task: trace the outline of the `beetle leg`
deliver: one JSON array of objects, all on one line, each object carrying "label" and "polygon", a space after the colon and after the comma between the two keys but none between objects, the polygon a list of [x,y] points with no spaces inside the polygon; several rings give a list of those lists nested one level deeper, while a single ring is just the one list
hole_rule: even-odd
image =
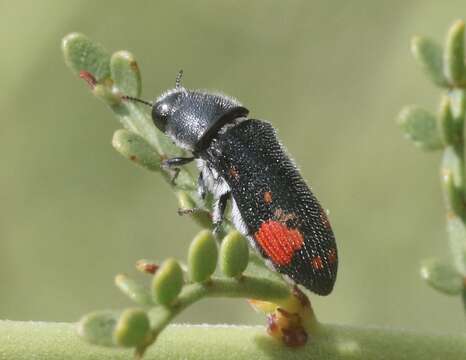
[{"label": "beetle leg", "polygon": [[163,166],[167,168],[172,168],[180,166],[187,164],[191,162],[196,158],[193,157],[173,157],[175,158],[171,158],[163,160],[162,165]]},{"label": "beetle leg", "polygon": [[202,213],[209,214],[209,212],[202,208],[198,207],[193,207],[195,208],[179,208],[177,211],[180,216],[197,214],[198,213]]},{"label": "beetle leg", "polygon": [[199,197],[203,200],[205,199],[207,191],[205,182],[201,171],[199,174],[198,181],[198,191]]},{"label": "beetle leg", "polygon": [[223,194],[215,201],[215,203],[213,207],[213,216],[212,214],[214,230],[213,231],[215,235],[219,234],[221,230],[221,226],[223,221],[227,203],[231,195],[230,191]]},{"label": "beetle leg", "polygon": [[172,184],[175,185],[175,181],[180,171],[181,170],[177,167],[187,164],[191,162],[196,158],[192,157],[175,157],[169,159],[163,160],[161,166],[165,169],[170,169],[174,171],[171,181]]}]

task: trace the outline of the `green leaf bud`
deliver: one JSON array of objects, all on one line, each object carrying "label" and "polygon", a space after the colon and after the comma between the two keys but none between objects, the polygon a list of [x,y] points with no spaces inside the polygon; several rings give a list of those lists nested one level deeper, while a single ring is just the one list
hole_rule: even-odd
[{"label": "green leaf bud", "polygon": [[439,112],[438,119],[439,123],[438,128],[440,132],[440,136],[442,140],[445,145],[452,145],[458,143],[460,135],[458,133],[458,128],[453,118],[450,105],[450,100],[449,96],[445,95],[442,99]]},{"label": "green leaf bud", "polygon": [[110,64],[111,76],[114,82],[114,86],[124,95],[135,97],[139,97],[141,92],[141,77],[138,65],[133,55],[127,51],[118,51],[111,56]]},{"label": "green leaf bud", "polygon": [[183,285],[183,272],[178,262],[174,259],[170,258],[165,261],[157,271],[153,278],[152,285],[152,295],[154,300],[161,305],[169,305],[174,302],[181,290]]},{"label": "green leaf bud", "polygon": [[430,259],[424,261],[421,267],[421,275],[431,287],[445,294],[452,295],[457,295],[461,293],[463,289],[463,276],[451,265],[440,261],[436,259]]},{"label": "green leaf bud", "polygon": [[62,41],[62,49],[66,63],[72,71],[79,75],[81,71],[86,71],[92,74],[98,82],[110,77],[110,55],[101,45],[92,41],[84,35],[79,33],[71,33],[64,37]]},{"label": "green leaf bud", "polygon": [[454,185],[459,189],[462,189],[463,167],[462,161],[461,159],[453,148],[454,147],[447,147],[444,152],[443,155],[441,168],[442,176],[444,176],[450,173],[452,177]]},{"label": "green leaf bud", "polygon": [[180,191],[177,193],[179,208],[179,212],[181,215],[188,214],[203,228],[212,228],[212,220],[208,211],[201,209],[197,208],[197,205],[194,200],[188,192],[184,191]]},{"label": "green leaf bud", "polygon": [[442,87],[448,87],[448,82],[444,75],[443,68],[443,58],[441,46],[429,39],[421,37],[413,37],[411,44],[411,50],[414,57],[431,80],[436,84]]},{"label": "green leaf bud", "polygon": [[210,230],[204,230],[199,232],[193,240],[190,245],[188,253],[188,271],[190,279],[195,282],[202,282],[208,280],[214,272],[216,268],[218,257],[218,249],[216,241]]},{"label": "green leaf bud", "polygon": [[110,347],[116,346],[113,340],[113,333],[119,316],[119,312],[107,311],[99,311],[84,315],[78,323],[78,334],[87,341],[92,344]]},{"label": "green leaf bud", "polygon": [[231,231],[222,241],[220,252],[220,268],[225,275],[229,277],[236,277],[242,274],[248,265],[249,257],[249,249],[247,241],[238,231]]},{"label": "green leaf bud", "polygon": [[442,183],[444,191],[445,200],[447,205],[448,210],[457,214],[463,215],[465,211],[465,205],[462,194],[461,189],[456,186],[454,181],[453,172],[449,169],[442,169]]},{"label": "green leaf bud", "polygon": [[115,277],[115,283],[120,290],[132,300],[141,305],[153,305],[153,303],[149,290],[145,287],[136,281],[123,274],[120,274]]},{"label": "green leaf bud", "polygon": [[444,56],[444,69],[445,75],[451,84],[460,85],[465,81],[464,47],[464,22],[460,20],[454,23],[450,28],[447,35]]},{"label": "green leaf bud", "polygon": [[457,216],[454,213],[450,212],[447,215],[447,230],[449,238],[449,246],[452,253],[453,263],[458,273],[464,276],[466,275],[466,243],[464,240],[466,237],[466,230],[465,225],[461,218]]},{"label": "green leaf bud", "polygon": [[113,147],[122,155],[126,158],[152,171],[160,171],[160,157],[154,149],[146,140],[136,133],[123,129],[119,129],[114,134],[112,141]]},{"label": "green leaf bud", "polygon": [[443,144],[442,144],[437,126],[437,121],[434,115],[422,108],[415,106],[408,106],[401,111],[398,118],[398,123],[405,136],[409,139],[413,141],[416,146],[426,150],[433,150],[442,148]]},{"label": "green leaf bud", "polygon": [[102,83],[97,83],[92,89],[92,94],[110,106],[114,106],[122,104],[121,103],[121,96],[118,95],[110,85],[111,85],[111,81],[109,79],[108,84],[106,83],[100,84]]},{"label": "green leaf bud", "polygon": [[178,195],[178,202],[180,211],[188,211],[192,209],[196,208],[196,204],[192,197],[186,192],[184,191],[179,191],[177,195]]},{"label": "green leaf bud", "polygon": [[114,329],[113,336],[114,341],[117,345],[125,347],[137,347],[143,345],[150,331],[150,322],[147,313],[140,309],[126,309],[121,315]]},{"label": "green leaf bud", "polygon": [[452,115],[456,123],[460,124],[461,128],[463,127],[464,119],[466,112],[466,92],[462,89],[452,89],[449,94],[450,100],[450,104]]}]

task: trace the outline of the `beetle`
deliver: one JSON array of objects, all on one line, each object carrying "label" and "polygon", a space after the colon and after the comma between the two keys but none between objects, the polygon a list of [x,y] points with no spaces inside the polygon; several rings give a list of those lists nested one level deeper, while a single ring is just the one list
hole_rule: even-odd
[{"label": "beetle", "polygon": [[248,118],[249,110],[234,98],[218,93],[187,89],[181,85],[182,70],[176,78],[175,87],[163,93],[153,103],[127,96],[123,98],[151,106],[153,122],[157,128],[170,137],[177,146],[191,153],[191,157],[177,157],[164,160],[164,166],[175,169],[195,160],[200,172],[198,180],[199,193],[203,199],[208,191],[213,194],[214,202],[212,218],[216,229],[221,224],[228,200],[231,200],[232,221],[237,230],[247,237],[252,247],[264,258],[267,265],[281,274],[292,283],[299,284],[319,295],[328,295],[334,287],[338,265],[337,249],[334,234],[326,214],[300,174],[297,168],[278,139],[275,130],[269,122]]}]

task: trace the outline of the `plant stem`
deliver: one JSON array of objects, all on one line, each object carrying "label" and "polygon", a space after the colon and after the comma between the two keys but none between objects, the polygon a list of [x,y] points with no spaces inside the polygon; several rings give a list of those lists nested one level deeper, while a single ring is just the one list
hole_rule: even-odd
[{"label": "plant stem", "polygon": [[152,309],[149,313],[152,323],[158,324],[152,330],[151,338],[149,342],[152,343],[173,318],[186,308],[204,297],[237,297],[241,298],[245,297],[269,301],[285,307],[290,303],[290,289],[285,284],[274,281],[247,276],[243,276],[240,280],[224,278],[214,278],[204,283],[194,283],[184,287],[175,304],[169,307],[158,306]]},{"label": "plant stem", "polygon": [[[429,335],[403,331],[395,331],[383,329],[332,325],[322,325],[324,331],[319,335],[311,338],[306,346],[296,349],[287,347],[266,335],[263,327],[227,326],[211,326],[169,325],[156,344],[147,350],[146,360],[163,359],[201,359],[206,360],[222,358],[223,360],[236,359],[357,359],[426,360],[426,353],[430,359],[454,360],[466,358],[466,335]],[[24,360],[33,358],[37,360],[70,360],[74,359],[87,360],[126,360],[132,358],[132,350],[118,350],[90,345],[75,336],[75,324],[62,323],[0,321],[0,359]]]},{"label": "plant stem", "polygon": [[[444,150],[443,157],[442,170],[445,198],[445,203],[447,211],[447,227],[449,234],[450,247],[457,271],[464,276],[466,275],[465,253],[466,249],[465,237],[466,233],[466,188],[465,169],[464,146],[464,129],[465,113],[464,108],[465,94],[465,90],[461,88],[450,90],[446,96],[451,105],[451,112],[453,121],[450,136],[453,141],[448,141]],[[463,307],[466,309],[466,297],[462,296]]]}]

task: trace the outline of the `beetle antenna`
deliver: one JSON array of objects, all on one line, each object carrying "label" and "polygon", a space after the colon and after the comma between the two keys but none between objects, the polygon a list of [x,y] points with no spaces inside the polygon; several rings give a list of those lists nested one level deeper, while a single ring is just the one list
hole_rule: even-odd
[{"label": "beetle antenna", "polygon": [[121,97],[124,100],[128,100],[141,103],[151,107],[153,107],[153,105],[152,103],[138,98],[127,96],[126,95]]},{"label": "beetle antenna", "polygon": [[183,70],[181,69],[180,69],[177,75],[175,83],[175,89],[176,87],[178,89],[182,87],[181,82],[183,74]]}]

